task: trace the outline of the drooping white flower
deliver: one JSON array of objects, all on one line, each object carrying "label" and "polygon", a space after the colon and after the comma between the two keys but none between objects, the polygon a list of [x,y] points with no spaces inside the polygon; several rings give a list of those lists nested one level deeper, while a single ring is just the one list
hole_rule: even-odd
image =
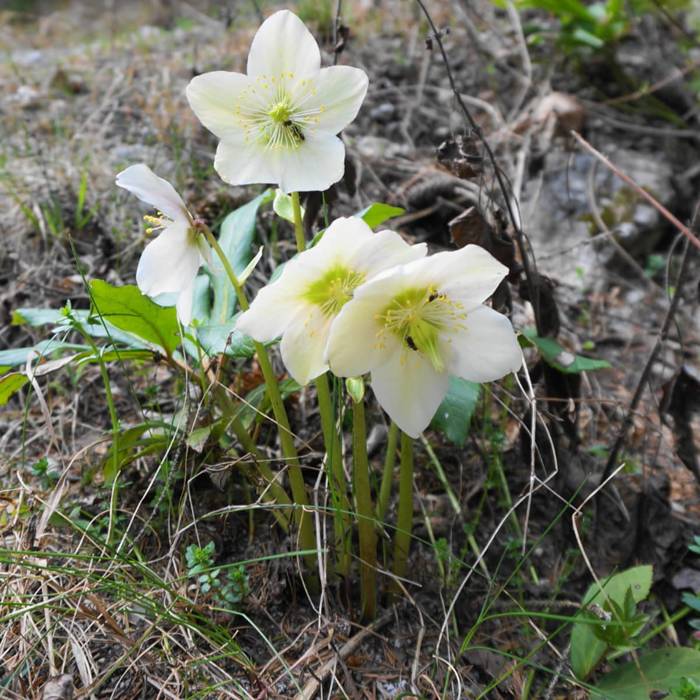
[{"label": "drooping white flower", "polygon": [[387,271],[357,289],[351,302],[344,306],[332,325],[327,350],[327,357],[331,370],[339,376],[357,376],[370,372],[372,388],[381,406],[406,434],[416,438],[428,425],[447,392],[450,374],[477,382],[492,381],[518,369],[522,362],[522,354],[510,321],[503,315],[483,304],[509,271],[480,246],[470,245],[457,251],[439,253]]},{"label": "drooping white flower", "polygon": [[153,297],[168,293],[177,295],[176,309],[179,320],[184,325],[189,325],[192,319],[192,308],[194,281],[200,265],[209,259],[209,250],[203,238],[195,229],[192,217],[182,199],[169,182],[155,175],[146,164],[137,164],[129,167],[117,175],[116,184],[132,193],[142,201],[157,209],[157,216],[144,216],[149,226],[148,233],[160,231],[159,235],[145,247],[138,264],[136,275],[137,285],[143,294]]},{"label": "drooping white flower", "polygon": [[317,43],[302,21],[290,11],[284,10],[272,15],[261,25],[252,42],[247,63],[247,75],[233,72],[215,71],[196,76],[185,89],[189,104],[203,125],[220,139],[215,158],[215,169],[223,180],[233,185],[256,184],[277,184],[284,192],[325,190],[343,177],[345,149],[337,135],[356,117],[367,90],[368,78],[362,70],[346,66],[320,67],[320,51]]},{"label": "drooping white flower", "polygon": [[418,259],[426,254],[426,244],[410,246],[397,233],[387,230],[374,233],[361,218],[338,218],[330,225],[317,245],[301,253],[287,263],[279,279],[262,289],[246,312],[238,320],[236,328],[261,342],[269,342],[282,335],[281,352],[284,363],[291,376],[302,386],[328,370],[325,353],[331,323],[338,313],[351,298],[355,288],[388,268]]}]

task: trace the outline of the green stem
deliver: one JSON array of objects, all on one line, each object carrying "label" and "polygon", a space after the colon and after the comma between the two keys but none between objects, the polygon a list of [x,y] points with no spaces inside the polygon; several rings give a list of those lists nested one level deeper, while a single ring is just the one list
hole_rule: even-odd
[{"label": "green stem", "polygon": [[[289,466],[289,480],[294,501],[298,507],[295,512],[299,531],[299,544],[303,550],[312,550],[316,548],[315,535],[311,515],[307,508],[308,502],[305,485],[291,429],[278,384],[267,350],[263,344],[255,341],[254,346],[266,386],[268,396],[277,425],[283,455]],[[202,225],[200,229],[219,258],[235,291],[242,310],[247,310],[249,306],[246,296],[225,253],[208,227]],[[304,558],[310,570],[314,569],[316,561],[314,555],[308,555]]]},{"label": "green stem", "polygon": [[297,251],[300,252],[304,251],[306,247],[305,236],[303,226],[300,201],[298,192],[293,192],[291,196],[293,211],[295,235],[296,241]]},{"label": "green stem", "polygon": [[[401,448],[399,490],[399,499],[397,519],[397,527],[394,537],[394,556],[393,573],[398,578],[405,578],[407,562],[410,545],[413,515],[413,447],[412,438],[401,432]],[[395,583],[394,587],[397,592],[401,588]]]},{"label": "green stem", "polygon": [[333,407],[327,374],[323,374],[315,380],[324,441],[327,457],[329,487],[334,510],[334,529],[337,572],[342,576],[346,577],[350,570],[350,547],[351,543],[350,504],[348,498],[347,482],[343,465],[340,441],[336,425]]},{"label": "green stem", "polygon": [[[273,497],[275,503],[286,508],[291,508],[292,503],[286,491],[281,485],[264,457],[259,451],[255,442],[249,434],[238,415],[237,407],[233,403],[223,387],[217,386],[214,394],[222,409],[229,418],[229,425],[241,446],[248,452],[255,462],[257,470],[266,483],[265,487]],[[289,532],[289,514],[275,509],[272,513],[284,531]]]},{"label": "green stem", "polygon": [[354,465],[353,474],[354,488],[358,518],[359,546],[361,565],[361,579],[362,617],[367,620],[373,619],[376,615],[377,596],[376,583],[376,535],[370,485],[369,464],[366,446],[366,429],[364,405],[361,401],[353,404],[353,459]]},{"label": "green stem", "polygon": [[396,451],[398,442],[399,430],[397,425],[392,421],[388,432],[387,445],[379,496],[377,507],[377,517],[378,521],[383,522],[387,512],[393,478],[393,474],[396,458]]},{"label": "green stem", "polygon": [[105,391],[105,395],[112,429],[112,453],[114,478],[110,494],[109,521],[106,539],[108,545],[113,544],[115,532],[119,486],[119,446],[120,424],[113,397],[108,371],[100,350],[89,334],[77,320],[73,318],[73,325],[79,332],[91,348],[97,360]]}]

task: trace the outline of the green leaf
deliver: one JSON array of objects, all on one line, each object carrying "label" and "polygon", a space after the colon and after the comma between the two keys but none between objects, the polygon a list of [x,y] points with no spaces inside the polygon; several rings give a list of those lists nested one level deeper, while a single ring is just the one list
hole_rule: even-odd
[{"label": "green leaf", "polygon": [[250,337],[233,328],[240,314],[236,315],[226,323],[218,324],[208,324],[196,327],[197,338],[207,355],[211,356],[223,353],[231,357],[244,358],[251,358],[255,353],[254,341]]},{"label": "green leaf", "polygon": [[[69,312],[81,325],[83,330],[93,338],[108,338],[114,343],[121,343],[134,348],[144,349],[150,347],[143,340],[129,333],[123,331],[106,320],[94,319],[88,310],[80,309],[73,309]],[[32,327],[39,327],[45,325],[55,325],[57,330],[66,330],[70,322],[62,309],[30,308],[20,308],[13,312],[12,321],[13,325],[28,325]]]},{"label": "green leaf", "polygon": [[355,215],[361,217],[372,229],[391,219],[401,215],[406,211],[402,208],[393,206],[383,203],[373,203]]},{"label": "green leaf", "polygon": [[52,339],[46,339],[32,346],[16,348],[0,351],[0,365],[12,368],[24,365],[32,352],[38,358],[49,358],[55,353],[66,351],[74,351],[81,352],[90,350],[89,346],[62,342]]},{"label": "green leaf", "polygon": [[[273,204],[273,210],[278,216],[291,223],[294,224],[294,218],[292,198],[290,195],[286,194],[279,189],[276,189]],[[302,220],[305,212],[302,206],[301,210]]]},{"label": "green leaf", "polygon": [[21,373],[11,373],[4,376],[0,377],[0,406],[4,405],[9,401],[10,397],[20,390],[29,380],[27,376]]},{"label": "green leaf", "polygon": [[598,50],[604,46],[604,41],[589,31],[581,27],[577,27],[572,33],[572,37],[579,43]]},{"label": "green leaf", "polygon": [[[270,201],[274,195],[273,189],[266,191],[241,207],[227,215],[222,223],[218,242],[237,276],[243,273],[252,256],[252,244],[255,232],[257,212],[262,205]],[[209,322],[215,325],[223,324],[229,321],[235,311],[236,301],[235,291],[220,261],[214,256],[212,262],[210,283],[213,299],[208,315]]]},{"label": "green leaf", "polygon": [[464,445],[469,432],[470,422],[480,396],[481,384],[450,376],[448,392],[439,407],[432,421],[432,427],[443,432],[450,441],[460,447]]},{"label": "green leaf", "polygon": [[[624,664],[613,671],[603,676],[594,690],[608,700],[648,700],[655,691],[670,693],[683,686],[684,678],[700,683],[700,650],[682,647],[675,647],[656,650],[639,657],[639,669],[633,661]],[[676,693],[671,697],[681,697]]]},{"label": "green leaf", "polygon": [[[596,583],[591,585],[582,600],[583,606],[596,605],[602,609],[608,598],[623,607],[627,591],[631,590],[632,597],[637,604],[648,597],[652,582],[653,572],[652,565],[641,565],[612,576],[600,586]],[[593,626],[589,623],[581,622],[572,626],[570,655],[572,669],[577,677],[583,680],[588,676],[605,654],[608,648],[607,644],[596,637]],[[583,611],[580,616],[589,620],[598,619],[592,613]]]},{"label": "green leaf", "polygon": [[573,354],[564,349],[558,342],[551,338],[537,336],[535,328],[524,328],[519,337],[520,342],[523,347],[529,345],[537,347],[543,359],[549,364],[564,373],[571,374],[610,368],[610,363],[604,360],[596,359]]},{"label": "green leaf", "polygon": [[354,403],[358,403],[363,400],[365,393],[365,385],[362,377],[348,377],[346,380],[346,388]]},{"label": "green leaf", "polygon": [[161,307],[142,294],[136,286],[130,285],[115,287],[102,280],[92,280],[89,284],[93,306],[96,314],[102,317],[112,325],[165,350],[170,357],[181,341],[175,309]]}]

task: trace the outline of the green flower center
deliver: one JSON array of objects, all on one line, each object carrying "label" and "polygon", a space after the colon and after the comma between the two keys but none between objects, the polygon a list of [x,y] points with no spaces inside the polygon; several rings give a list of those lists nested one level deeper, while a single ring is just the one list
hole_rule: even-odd
[{"label": "green flower center", "polygon": [[328,317],[334,317],[351,298],[355,289],[365,281],[365,274],[348,269],[340,264],[336,264],[321,277],[309,285],[304,295],[305,299],[309,302],[320,307],[324,315]]},{"label": "green flower center", "polygon": [[274,104],[267,112],[269,116],[274,122],[283,124],[288,121],[289,121],[292,114],[292,106],[288,97],[285,96],[281,101]]},{"label": "green flower center", "polygon": [[315,99],[316,89],[314,81],[307,78],[299,79],[291,72],[285,72],[278,75],[257,75],[255,81],[242,91],[234,107],[234,118],[243,131],[244,139],[248,144],[254,142],[270,149],[296,150],[303,144],[308,134],[313,132],[319,123],[319,115],[326,110],[324,105],[310,106],[310,100]]},{"label": "green flower center", "polygon": [[376,317],[382,328],[380,335],[387,331],[398,337],[406,348],[423,354],[431,363],[437,372],[445,371],[445,361],[442,355],[440,344],[441,335],[446,331],[453,330],[461,326],[466,317],[460,304],[450,301],[446,295],[439,293],[435,287],[409,289],[395,296],[391,301]]}]

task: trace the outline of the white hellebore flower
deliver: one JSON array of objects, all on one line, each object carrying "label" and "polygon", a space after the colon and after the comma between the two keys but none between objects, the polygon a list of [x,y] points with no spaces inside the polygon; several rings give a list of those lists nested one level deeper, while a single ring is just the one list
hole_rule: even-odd
[{"label": "white hellebore flower", "polygon": [[247,75],[233,72],[215,71],[196,76],[188,85],[186,93],[189,104],[203,125],[220,139],[213,165],[221,178],[232,185],[263,183],[276,185],[285,192],[325,190],[343,177],[345,149],[338,135],[357,115],[368,87],[368,77],[362,70],[346,66],[320,67],[321,57],[318,45],[302,21],[290,11],[284,10],[272,15],[261,25],[252,42],[247,63]]},{"label": "white hellebore flower", "polygon": [[117,175],[116,184],[132,193],[142,201],[156,208],[158,216],[144,216],[145,221],[150,224],[149,233],[160,230],[160,234],[146,246],[139,261],[136,273],[137,285],[143,294],[153,297],[168,293],[178,294],[176,306],[178,318],[183,325],[189,325],[192,319],[193,288],[196,275],[201,263],[209,261],[209,250],[203,238],[195,229],[192,217],[182,199],[169,182],[155,175],[146,164],[137,164],[129,167]]},{"label": "white hellebore flower", "polygon": [[329,369],[325,357],[327,341],[332,321],[349,300],[358,286],[387,268],[421,258],[427,253],[425,244],[410,246],[394,231],[384,230],[375,234],[361,218],[338,218],[332,222],[317,245],[301,253],[287,263],[278,280],[261,289],[250,308],[238,320],[236,328],[260,342],[269,342],[282,335],[281,352],[284,363],[291,376],[303,386]]},{"label": "white hellebore flower", "polygon": [[358,376],[370,371],[372,387],[379,403],[406,434],[415,438],[427,427],[448,390],[449,374],[477,382],[492,381],[518,369],[522,362],[522,354],[510,321],[503,315],[483,304],[509,271],[480,246],[469,245],[457,251],[443,252],[390,270],[357,289],[351,302],[344,306],[333,324],[328,345],[327,356],[331,370],[339,376]]}]

